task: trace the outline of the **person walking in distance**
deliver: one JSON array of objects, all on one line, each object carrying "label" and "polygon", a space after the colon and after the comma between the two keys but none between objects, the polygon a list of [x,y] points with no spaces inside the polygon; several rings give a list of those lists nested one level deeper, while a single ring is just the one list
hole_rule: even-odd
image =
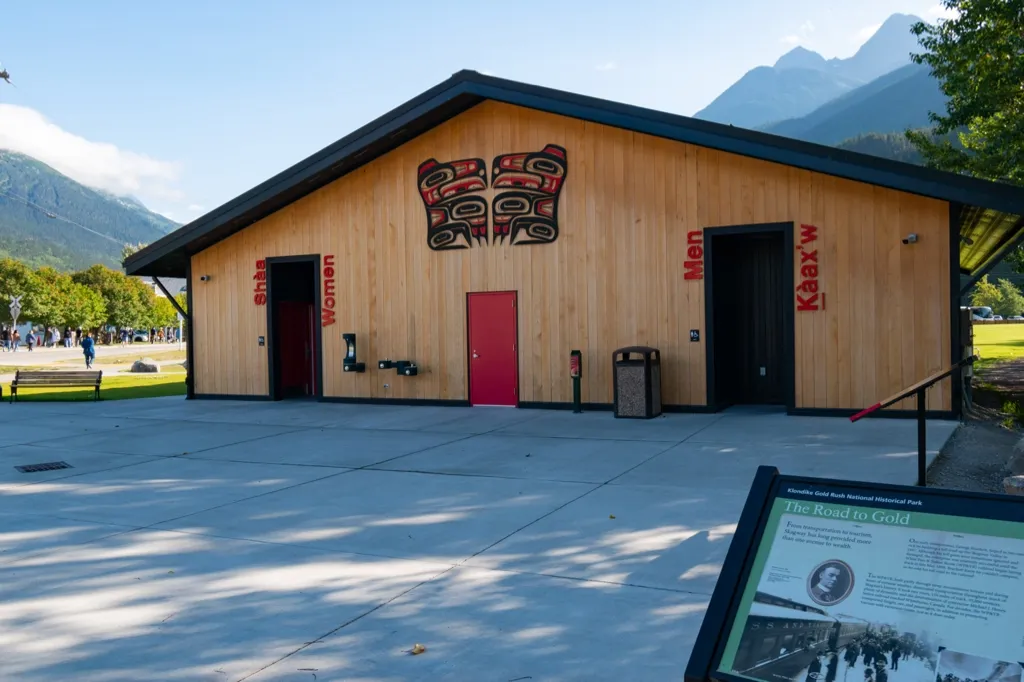
[{"label": "person walking in distance", "polygon": [[29,352],[32,352],[37,338],[33,328],[30,327],[28,332],[26,336],[26,342]]},{"label": "person walking in distance", "polygon": [[72,348],[72,332],[70,326],[67,326],[63,334],[64,346],[66,348]]},{"label": "person walking in distance", "polygon": [[898,645],[896,645],[893,649],[891,653],[891,669],[895,671],[899,669],[899,661],[901,657],[902,653]]},{"label": "person walking in distance", "polygon": [[94,341],[92,338],[91,333],[87,333],[81,342],[81,346],[85,358],[86,368],[91,369],[95,354]]},{"label": "person walking in distance", "polygon": [[21,340],[21,336],[17,328],[14,328],[12,332],[12,338],[11,336],[12,346],[13,352],[17,352]]},{"label": "person walking in distance", "polygon": [[0,348],[4,352],[10,351],[10,344],[11,336],[10,329],[4,324],[1,330],[0,328]]}]

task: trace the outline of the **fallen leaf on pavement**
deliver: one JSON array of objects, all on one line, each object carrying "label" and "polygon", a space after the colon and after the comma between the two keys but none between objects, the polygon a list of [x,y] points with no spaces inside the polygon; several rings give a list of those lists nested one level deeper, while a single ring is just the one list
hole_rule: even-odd
[{"label": "fallen leaf on pavement", "polygon": [[615,519],[617,517],[614,515],[609,515],[610,520],[611,519]]},{"label": "fallen leaf on pavement", "polygon": [[424,645],[417,643],[413,647],[409,652],[413,655],[418,655],[423,653],[426,651],[426,647]]}]

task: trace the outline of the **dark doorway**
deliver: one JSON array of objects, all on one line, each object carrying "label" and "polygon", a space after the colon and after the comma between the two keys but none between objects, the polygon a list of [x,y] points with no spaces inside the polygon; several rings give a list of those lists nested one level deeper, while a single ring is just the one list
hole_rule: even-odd
[{"label": "dark doorway", "polygon": [[270,390],[273,400],[316,397],[320,395],[321,340],[318,314],[318,256],[303,256],[287,258],[272,258],[267,260],[268,317]]},{"label": "dark doorway", "polygon": [[793,298],[792,223],[710,229],[705,231],[708,340],[708,403],[717,409],[736,404],[783,405],[793,410]]}]

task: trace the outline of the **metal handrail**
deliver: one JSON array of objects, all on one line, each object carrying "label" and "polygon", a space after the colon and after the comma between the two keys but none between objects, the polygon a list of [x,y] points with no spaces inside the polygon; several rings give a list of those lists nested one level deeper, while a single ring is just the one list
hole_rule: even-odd
[{"label": "metal handrail", "polygon": [[851,416],[850,421],[855,422],[876,411],[882,409],[914,394],[917,396],[918,445],[918,477],[917,486],[926,487],[926,400],[925,395],[928,388],[967,365],[971,365],[978,359],[978,355],[972,355],[961,360],[945,370],[941,370],[905,389]]}]

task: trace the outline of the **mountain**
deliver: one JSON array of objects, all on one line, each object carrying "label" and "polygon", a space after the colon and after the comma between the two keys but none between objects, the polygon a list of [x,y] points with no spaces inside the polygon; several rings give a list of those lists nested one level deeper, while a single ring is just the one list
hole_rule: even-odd
[{"label": "mountain", "polygon": [[768,123],[802,115],[857,87],[858,83],[826,72],[812,69],[777,69],[773,67],[759,67],[749,72],[712,102],[707,108],[697,113],[697,118],[748,128],[756,128]]},{"label": "mountain", "polygon": [[843,141],[835,146],[842,149],[914,164],[923,165],[923,159],[919,151],[906,137],[904,133],[866,133]]},{"label": "mountain", "polygon": [[0,149],[0,257],[11,256],[35,266],[47,265],[63,270],[86,268],[96,262],[119,268],[121,247],[126,243],[149,243],[177,228],[179,224],[149,210],[135,198],[118,196],[84,186],[41,162],[23,154]]},{"label": "mountain", "polygon": [[830,101],[910,63],[910,54],[919,50],[917,39],[909,30],[921,19],[911,15],[895,14],[888,18],[868,41],[851,58],[826,60],[819,54],[798,46],[781,57],[772,67],[763,66],[752,69],[705,108],[695,114],[697,118],[751,128],[763,127],[784,120],[805,116]]},{"label": "mountain", "polygon": [[897,132],[930,126],[928,113],[945,111],[946,98],[936,79],[931,76],[930,66],[910,64],[878,78],[823,105],[807,115],[763,127],[766,132],[823,144],[835,145],[844,140],[869,132],[880,133]]},{"label": "mountain", "polygon": [[911,33],[912,26],[922,21],[918,16],[903,14],[894,14],[887,19],[864,45],[851,58],[844,60],[832,60],[838,70],[846,77],[866,82],[872,81],[880,76],[910,63],[910,54],[922,51],[916,36]]}]

